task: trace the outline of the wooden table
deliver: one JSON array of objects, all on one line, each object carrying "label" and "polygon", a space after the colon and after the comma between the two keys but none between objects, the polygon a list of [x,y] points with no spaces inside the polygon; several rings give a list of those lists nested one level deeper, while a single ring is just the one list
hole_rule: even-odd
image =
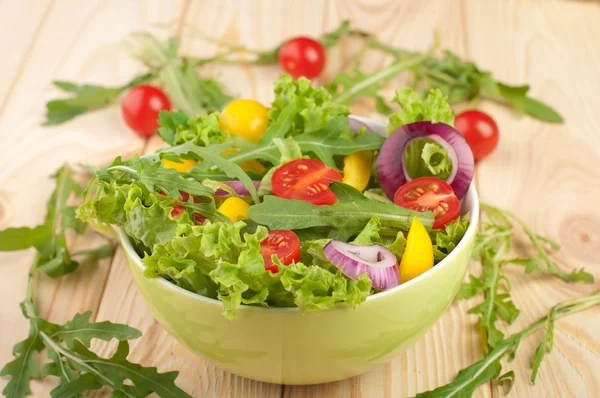
[{"label": "wooden table", "polygon": [[[37,224],[44,218],[44,203],[54,184],[48,177],[62,162],[100,164],[119,154],[150,151],[158,141],[145,142],[126,129],[116,106],[55,128],[41,128],[45,102],[59,94],[50,81],[58,79],[114,85],[126,81],[142,67],[122,53],[116,45],[134,31],[149,30],[162,36],[180,36],[184,53],[207,56],[219,49],[195,36],[194,28],[255,48],[270,48],[288,36],[303,34],[317,36],[347,18],[362,29],[376,32],[383,41],[417,50],[427,50],[437,27],[443,48],[449,48],[506,82],[531,84],[533,94],[556,107],[567,118],[564,125],[546,124],[517,114],[496,104],[482,103],[482,107],[494,115],[502,131],[498,150],[476,168],[478,188],[482,199],[510,209],[522,216],[539,232],[563,244],[558,258],[570,267],[585,267],[600,281],[600,216],[597,209],[600,196],[600,79],[600,3],[593,1],[540,0],[536,1],[475,0],[453,1],[292,1],[81,1],[9,0],[0,3],[0,51],[3,56],[0,80],[0,227]],[[55,322],[64,322],[77,312],[93,310],[96,319],[127,323],[143,331],[144,337],[133,343],[129,359],[158,367],[160,371],[179,370],[178,385],[196,397],[406,397],[451,381],[458,370],[482,357],[475,316],[465,314],[478,300],[455,302],[438,323],[418,343],[388,365],[358,377],[331,384],[295,387],[265,384],[230,375],[197,358],[165,332],[153,318],[130,277],[120,250],[113,257],[56,281],[41,276],[37,281],[40,314]],[[522,342],[517,359],[510,367],[518,374],[513,396],[600,397],[600,307],[557,322],[555,349],[543,364],[536,387],[528,383],[532,355],[540,334]],[[12,345],[26,335],[28,323],[22,318],[18,304],[24,296],[27,270],[34,254],[30,251],[0,255],[0,364],[10,361]],[[510,271],[515,300],[522,312],[516,324],[504,329],[516,330],[543,315],[556,302],[593,292],[600,284],[567,284],[550,277],[524,276],[521,268]],[[281,71],[276,67],[235,67],[207,68],[235,94],[268,102],[272,99],[272,83]],[[348,61],[351,43],[330,52],[326,76],[330,76]],[[92,233],[73,242],[76,247],[92,247],[103,241]],[[49,380],[33,384],[35,396],[47,396],[55,381]],[[477,397],[503,396],[493,383],[476,390]],[[94,348],[106,356],[115,345],[96,343]],[[377,55],[368,60],[374,68],[383,65],[384,58]],[[365,103],[355,110],[368,116],[373,104]],[[472,264],[472,271],[477,273],[480,264]]]}]

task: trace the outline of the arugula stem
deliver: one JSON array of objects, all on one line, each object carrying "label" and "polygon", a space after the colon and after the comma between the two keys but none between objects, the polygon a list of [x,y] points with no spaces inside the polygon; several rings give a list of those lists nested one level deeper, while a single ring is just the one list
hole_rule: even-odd
[{"label": "arugula stem", "polygon": [[[111,379],[105,376],[100,372],[93,367],[88,364],[86,360],[80,357],[69,350],[67,350],[58,343],[50,338],[46,333],[40,331],[40,334],[45,343],[49,346],[56,352],[68,359],[76,363],[80,366],[86,369],[86,371],[93,374],[106,382],[114,391],[118,390],[116,385],[112,381]],[[134,398],[136,397],[129,394],[124,391],[119,391],[129,397]]]},{"label": "arugula stem", "polygon": [[421,54],[393,64],[371,75],[367,78],[351,87],[351,88],[340,93],[334,98],[332,102],[342,104],[347,104],[362,91],[368,87],[391,78],[402,71],[410,69],[422,62],[424,58]]}]

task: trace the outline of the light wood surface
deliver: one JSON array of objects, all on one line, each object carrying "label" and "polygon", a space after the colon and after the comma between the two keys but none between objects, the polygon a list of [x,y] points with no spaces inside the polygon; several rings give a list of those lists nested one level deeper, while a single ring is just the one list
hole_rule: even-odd
[{"label": "light wood surface", "polygon": [[[45,102],[59,94],[50,84],[55,79],[112,84],[124,83],[142,67],[129,59],[116,46],[132,31],[149,30],[163,37],[174,35],[181,37],[183,52],[206,57],[219,49],[194,37],[194,28],[255,48],[271,48],[284,38],[300,34],[316,36],[336,26],[343,19],[350,19],[355,26],[377,33],[386,42],[416,50],[427,50],[437,27],[443,46],[489,70],[501,81],[531,84],[533,94],[556,107],[566,117],[565,125],[549,125],[520,115],[495,104],[485,103],[481,106],[495,116],[502,132],[497,152],[477,166],[478,189],[483,200],[514,210],[542,234],[560,242],[564,249],[557,257],[571,267],[584,267],[600,281],[600,219],[597,202],[600,197],[600,79],[600,2],[543,0],[533,1],[480,0],[419,2],[391,0],[363,1],[276,0],[244,1],[84,1],[7,0],[0,2],[0,52],[3,56],[0,78],[0,228],[40,223],[45,213],[44,203],[53,186],[47,176],[64,162],[102,164],[117,155],[152,150],[158,141],[143,142],[126,128],[116,107],[91,114],[59,127],[41,128]],[[179,370],[178,385],[195,397],[407,397],[451,381],[457,371],[482,357],[475,317],[465,313],[475,302],[455,302],[425,337],[388,365],[353,379],[317,386],[281,386],[255,382],[226,373],[201,360],[169,336],[153,318],[132,281],[120,250],[112,257],[57,281],[41,276],[37,282],[40,313],[55,322],[64,322],[75,313],[93,309],[96,319],[127,323],[142,330],[144,336],[133,343],[129,359],[158,367],[160,371]],[[509,366],[518,374],[512,397],[600,397],[600,309],[596,308],[557,323],[555,347],[542,366],[536,387],[529,384],[529,369],[539,334],[522,343],[516,360]],[[10,360],[12,345],[26,335],[28,323],[22,318],[18,304],[24,296],[27,271],[33,252],[0,254],[0,365]],[[552,278],[526,276],[518,268],[511,270],[514,297],[522,312],[517,322],[506,330],[516,330],[540,316],[556,302],[593,292],[600,284],[567,284]],[[206,70],[229,86],[231,94],[255,98],[267,104],[272,98],[271,85],[281,71],[276,67],[259,68],[228,66]],[[325,79],[345,64],[353,49],[352,42],[330,52]],[[476,390],[475,397],[501,397],[503,392],[493,383]],[[34,396],[48,396],[54,380],[33,383]],[[92,247],[102,241],[91,233],[73,243],[79,247]],[[371,69],[384,65],[385,58],[377,55],[367,61]],[[108,354],[115,344],[94,343],[99,354]],[[372,104],[364,101],[354,110],[369,116]],[[471,263],[472,272],[477,272],[480,265]],[[1,378],[0,389],[8,382]]]}]

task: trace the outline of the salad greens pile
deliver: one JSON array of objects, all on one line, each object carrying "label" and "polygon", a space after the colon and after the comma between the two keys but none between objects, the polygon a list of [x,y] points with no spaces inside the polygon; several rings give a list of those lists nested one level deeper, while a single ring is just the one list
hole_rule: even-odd
[{"label": "salad greens pile", "polygon": [[[215,112],[191,118],[181,111],[161,113],[159,134],[170,146],[152,154],[125,160],[118,158],[108,166],[97,170],[85,193],[86,199],[77,211],[77,217],[84,222],[110,224],[125,231],[142,257],[146,277],[162,277],[187,290],[223,301],[223,315],[232,319],[241,305],[272,307],[298,306],[302,310],[323,310],[341,302],[354,306],[362,303],[373,291],[370,277],[366,273],[355,279],[346,276],[323,256],[323,246],[332,239],[364,244],[380,243],[391,247],[398,261],[402,258],[408,230],[415,215],[430,230],[433,223],[433,213],[409,210],[391,202],[369,199],[359,189],[335,180],[329,185],[337,200],[329,205],[318,205],[300,200],[291,200],[273,195],[271,181],[274,172],[282,165],[297,159],[317,159],[333,169],[339,169],[344,155],[360,151],[377,151],[385,138],[365,131],[350,132],[347,106],[333,104],[331,94],[323,88],[312,87],[307,79],[294,80],[284,74],[275,86],[275,98],[268,114],[269,120],[262,138],[253,143],[219,128],[219,113]],[[302,260],[284,264],[274,255],[275,269],[266,269],[260,243],[267,238],[269,230],[293,230],[300,238]],[[440,261],[456,246],[466,231],[469,217],[464,217],[433,233],[435,258]],[[443,115],[449,108],[447,101],[436,99],[441,93],[433,92],[425,103],[427,111],[414,100],[394,116],[404,121],[419,120],[436,112]],[[242,196],[250,205],[247,220],[232,222],[218,210],[224,199],[215,193],[219,190],[226,191],[228,196]],[[165,160],[178,162],[182,159],[194,161],[195,166],[184,172],[164,166]],[[260,161],[265,168],[263,175],[243,170],[239,164],[249,160]],[[239,195],[224,182],[239,181],[246,195]],[[374,175],[368,188],[377,188],[378,184]],[[226,153],[232,145],[239,147],[238,151]],[[262,180],[258,191],[253,180]],[[178,205],[185,211],[173,212]]]}]

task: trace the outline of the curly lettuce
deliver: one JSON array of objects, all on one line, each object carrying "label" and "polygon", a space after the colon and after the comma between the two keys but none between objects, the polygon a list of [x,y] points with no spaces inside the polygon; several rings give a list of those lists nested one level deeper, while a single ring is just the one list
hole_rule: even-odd
[{"label": "curly lettuce", "polygon": [[182,111],[173,112],[165,111],[161,111],[158,120],[160,127],[157,133],[165,142],[172,146],[191,142],[195,145],[206,147],[215,144],[220,144],[229,140],[230,136],[229,132],[220,130],[219,125],[219,112],[214,112],[194,118],[190,118]]},{"label": "curly lettuce", "polygon": [[295,81],[290,75],[282,75],[275,85],[274,89],[275,95],[275,99],[272,103],[269,113],[269,121],[275,121],[286,105],[294,102],[298,111],[292,132],[293,135],[305,132],[311,132],[323,127],[333,118],[340,115],[345,116],[349,114],[349,107],[332,102],[332,95],[328,90],[322,87],[313,87],[308,79],[302,77]]},{"label": "curly lettuce", "polygon": [[151,254],[147,254],[142,260],[146,267],[145,273],[146,277],[163,277],[185,289],[208,297],[217,298],[223,302],[223,315],[230,319],[235,318],[237,310],[241,305],[254,305],[266,307],[288,307],[296,305],[303,311],[322,310],[342,302],[354,306],[364,301],[370,292],[371,282],[366,275],[357,281],[351,280],[335,269],[327,269],[314,265],[306,265],[302,263],[294,263],[288,266],[282,265],[277,258],[273,259],[279,270],[276,274],[265,270],[259,244],[268,234],[267,229],[259,225],[253,233],[242,233],[245,223],[240,221],[233,224],[207,222],[200,226],[180,225],[177,231],[177,236],[164,244],[155,245]]},{"label": "curly lettuce", "polygon": [[388,129],[388,134],[394,131],[398,128],[406,124],[422,121],[430,121],[434,123],[444,123],[453,126],[454,122],[454,116],[447,97],[438,89],[430,90],[424,97],[416,91],[410,88],[396,91],[393,101],[401,106],[401,110],[390,115]]},{"label": "curly lettuce", "polygon": [[465,234],[470,222],[470,214],[467,214],[449,223],[441,230],[434,230],[430,233],[432,237],[434,258],[436,264],[442,260],[451,252],[455,249]]}]

